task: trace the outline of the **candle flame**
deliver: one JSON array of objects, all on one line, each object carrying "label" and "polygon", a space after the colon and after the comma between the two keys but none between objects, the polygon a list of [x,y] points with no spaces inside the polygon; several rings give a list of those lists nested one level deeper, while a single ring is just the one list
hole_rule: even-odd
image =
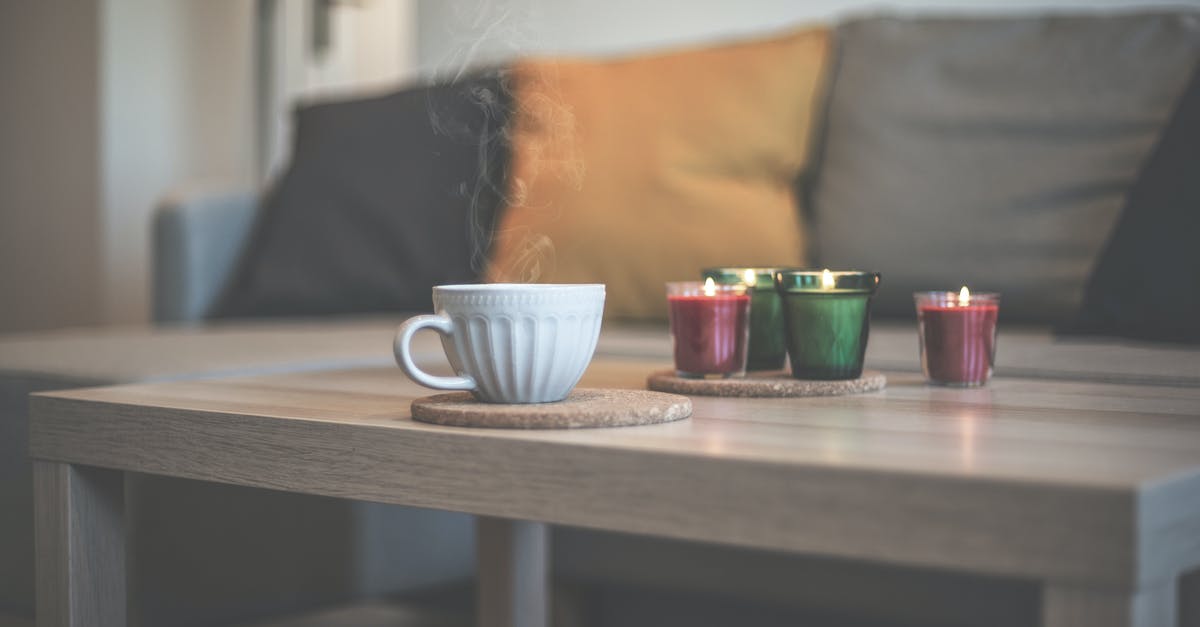
[{"label": "candle flame", "polygon": [[716,295],[716,288],[715,283],[712,277],[708,277],[705,281],[703,288],[704,295],[710,297]]},{"label": "candle flame", "polygon": [[751,269],[744,270],[743,281],[747,286],[752,287],[756,285],[757,281],[757,274],[755,270]]},{"label": "candle flame", "polygon": [[832,289],[836,287],[836,282],[834,277],[831,271],[825,268],[822,273],[822,289]]},{"label": "candle flame", "polygon": [[964,306],[969,305],[971,296],[969,290],[966,286],[963,286],[959,293],[958,302],[960,306]]}]

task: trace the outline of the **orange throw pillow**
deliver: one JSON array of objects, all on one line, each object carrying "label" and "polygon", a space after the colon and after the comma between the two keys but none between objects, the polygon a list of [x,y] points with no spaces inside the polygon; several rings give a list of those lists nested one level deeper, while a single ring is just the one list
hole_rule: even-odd
[{"label": "orange throw pillow", "polygon": [[507,204],[495,235],[486,278],[498,282],[607,283],[607,316],[628,319],[665,318],[664,282],[697,279],[703,266],[804,265],[804,237],[793,184],[805,165],[810,128],[829,48],[829,31],[819,27],[761,40],[616,60],[530,59],[515,63],[512,78],[515,112],[512,128],[513,149]]}]

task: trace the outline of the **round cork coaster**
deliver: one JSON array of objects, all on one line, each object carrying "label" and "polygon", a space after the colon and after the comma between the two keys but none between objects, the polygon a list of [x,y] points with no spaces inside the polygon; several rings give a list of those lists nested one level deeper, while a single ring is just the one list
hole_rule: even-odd
[{"label": "round cork coaster", "polygon": [[557,429],[630,426],[670,422],[689,417],[693,411],[691,401],[683,396],[640,390],[610,389],[582,389],[577,388],[564,401],[538,404],[500,404],[480,402],[467,392],[447,393],[420,398],[412,402],[411,409],[414,420],[448,426],[523,429]]},{"label": "round cork coaster", "polygon": [[679,394],[728,397],[808,397],[846,395],[877,391],[886,387],[886,376],[876,371],[864,371],[860,378],[847,380],[808,380],[794,379],[787,371],[777,371],[748,373],[746,378],[714,379],[691,379],[677,376],[674,371],[661,371],[648,376],[647,387],[652,390]]}]

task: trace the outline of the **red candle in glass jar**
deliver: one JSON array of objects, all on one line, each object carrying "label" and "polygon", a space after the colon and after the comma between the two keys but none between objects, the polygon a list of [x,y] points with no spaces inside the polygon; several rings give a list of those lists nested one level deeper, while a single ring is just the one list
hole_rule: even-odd
[{"label": "red candle in glass jar", "polygon": [[748,351],[750,296],[745,285],[716,285],[710,277],[704,284],[697,282],[667,283],[669,320],[674,343],[674,356],[677,375],[687,377],[703,377],[711,375],[730,377],[745,375]]},{"label": "red candle in glass jar", "polygon": [[914,294],[918,315],[922,368],[927,379],[935,383],[967,387],[983,385],[990,379],[993,370],[996,342],[996,330],[999,306],[997,293],[971,295],[964,286],[960,292],[927,292]]}]

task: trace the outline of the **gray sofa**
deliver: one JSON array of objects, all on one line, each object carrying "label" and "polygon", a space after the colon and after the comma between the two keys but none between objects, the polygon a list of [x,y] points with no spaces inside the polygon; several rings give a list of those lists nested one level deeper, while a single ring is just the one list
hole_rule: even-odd
[{"label": "gray sofa", "polygon": [[[897,289],[882,296],[867,358],[872,368],[919,370],[907,291],[970,283],[1006,293],[997,375],[1200,386],[1200,349],[1116,340],[1056,338],[1047,328],[1080,303],[1083,282],[1114,222],[1124,196],[1200,51],[1200,16],[1186,11],[1166,14],[974,20],[868,18],[838,26],[838,61],[805,196],[818,264],[877,267]],[[24,453],[28,392],[76,386],[357,366],[390,367],[390,333],[403,314],[381,318],[203,323],[250,237],[259,195],[247,192],[172,198],[158,211],[154,224],[154,328],[67,331],[0,337],[0,555],[0,612],[29,615],[32,607],[29,468]],[[330,500],[164,479],[134,478],[129,486],[134,529],[133,586],[147,602],[134,611],[148,624],[221,624],[294,609],[468,580],[472,572],[471,520],[460,514]],[[639,625],[628,599],[658,607],[631,587],[648,586],[704,596],[716,594],[911,624],[1014,625],[1036,615],[1036,591],[1015,581],[951,580],[938,573],[864,568],[859,565],[565,529],[555,531],[555,569],[565,577],[616,593],[591,596],[589,608],[608,607],[613,621]],[[663,327],[608,329],[598,351],[656,364],[669,359]],[[1062,75],[1038,74],[1030,64],[1068,56]],[[1127,86],[1103,103],[1095,94],[1101,76]],[[1032,84],[1046,96],[1039,107],[1027,97]]]}]

